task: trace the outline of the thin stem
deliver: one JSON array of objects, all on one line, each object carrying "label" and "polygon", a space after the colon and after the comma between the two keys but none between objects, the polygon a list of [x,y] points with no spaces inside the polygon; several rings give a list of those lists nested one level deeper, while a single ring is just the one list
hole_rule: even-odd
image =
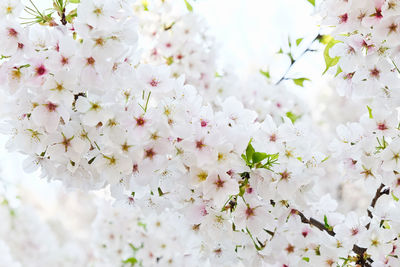
[{"label": "thin stem", "polygon": [[312,49],[311,48],[311,47],[315,41],[320,39],[321,37],[322,36],[318,34],[312,41],[306,49],[295,59],[294,60],[291,56],[291,63],[284,74],[281,78],[275,85],[277,85],[281,83],[282,81],[287,79],[287,75],[293,66],[302,56],[308,52],[312,51],[316,51]]},{"label": "thin stem", "polygon": [[36,10],[38,14],[39,14],[42,18],[43,16],[36,6],[35,5],[32,0],[29,0],[30,2]]},{"label": "thin stem", "polygon": [[391,59],[392,64],[394,65],[398,73],[400,74],[400,71],[393,59]]}]

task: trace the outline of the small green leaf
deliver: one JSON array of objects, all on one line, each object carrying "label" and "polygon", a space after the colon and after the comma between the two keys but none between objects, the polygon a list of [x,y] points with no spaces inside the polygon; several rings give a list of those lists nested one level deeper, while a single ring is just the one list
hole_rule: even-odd
[{"label": "small green leaf", "polygon": [[283,54],[283,51],[281,47],[280,50],[276,53],[279,54]]},{"label": "small green leaf", "polygon": [[293,79],[293,82],[297,85],[303,87],[304,87],[304,81],[310,81],[310,79],[306,78],[295,78],[297,79]]},{"label": "small green leaf", "polygon": [[148,6],[148,1],[146,0],[142,0],[142,5],[145,11],[149,11]]},{"label": "small green leaf", "polygon": [[397,203],[399,200],[399,198],[394,195],[392,191],[391,193],[392,197]]},{"label": "small green leaf", "polygon": [[92,164],[96,157],[94,157],[88,161],[88,164]]},{"label": "small green leaf", "polygon": [[331,230],[332,230],[332,227],[328,224],[328,220],[326,215],[324,215],[324,225],[326,229]]},{"label": "small green leaf", "polygon": [[253,153],[255,152],[255,151],[252,145],[251,146],[251,141],[253,140],[250,140],[246,149],[246,155],[247,161],[251,162],[249,161],[252,160]]},{"label": "small green leaf", "polygon": [[295,123],[295,121],[301,117],[301,115],[297,116],[299,115],[296,115],[290,111],[286,113],[286,116],[293,122],[291,123]]},{"label": "small green leaf", "polygon": [[315,0],[307,0],[308,2],[314,6],[315,6]]},{"label": "small green leaf", "polygon": [[372,109],[367,105],[368,112],[369,114],[369,118],[372,119],[373,119]]},{"label": "small green leaf", "polygon": [[244,161],[248,164],[249,164],[249,163],[245,154],[242,154],[241,156]]},{"label": "small green leaf", "polygon": [[309,262],[310,259],[308,257],[304,257],[301,259],[307,262]]},{"label": "small green leaf", "polygon": [[319,42],[325,45],[327,45],[333,38],[332,36],[328,35],[322,35],[319,40]]},{"label": "small green leaf", "polygon": [[185,3],[188,10],[188,11],[192,12],[193,10],[193,8],[187,0],[184,0]]},{"label": "small green leaf", "polygon": [[158,187],[158,192],[159,196],[163,196],[165,193],[160,189],[162,188]]},{"label": "small green leaf", "polygon": [[271,75],[270,77],[270,73],[269,70],[265,71],[264,71],[260,69],[260,71],[259,69],[260,74],[264,75],[267,79],[270,79]]},{"label": "small green leaf", "polygon": [[337,73],[336,71],[335,77],[336,77],[343,71],[339,65],[337,68]]},{"label": "small green leaf", "polygon": [[302,41],[304,38],[298,38],[296,41],[296,45],[299,46],[299,45]]},{"label": "small green leaf", "polygon": [[15,210],[11,209],[10,208],[9,212],[12,217],[15,217],[16,215]]},{"label": "small green leaf", "polygon": [[69,3],[73,3],[76,4],[80,3],[80,0],[68,0]]},{"label": "small green leaf", "polygon": [[30,64],[24,64],[26,65],[22,65],[17,69],[26,68],[27,68],[31,66]]},{"label": "small green leaf", "polygon": [[130,257],[132,258],[129,258],[123,261],[124,264],[130,264],[132,266],[136,266],[134,265],[139,262],[138,261],[135,257]]},{"label": "small green leaf", "polygon": [[[136,247],[131,243],[129,243],[130,248],[135,252],[136,252],[141,248],[143,247],[143,243],[141,247]],[[145,223],[144,226],[146,227]]]},{"label": "small green leaf", "polygon": [[66,16],[66,20],[68,23],[72,23],[74,18],[77,17],[77,9],[73,9],[73,10],[69,12]]},{"label": "small green leaf", "polygon": [[269,156],[265,153],[259,152],[254,152],[252,156],[252,160],[254,164],[257,163],[261,162],[263,160]]},{"label": "small green leaf", "polygon": [[330,157],[331,156],[327,156],[320,162],[324,163],[323,162],[327,161]]},{"label": "small green leaf", "polygon": [[384,229],[390,229],[391,228],[389,223],[387,223],[389,222],[385,220],[382,224],[382,225]]},{"label": "small green leaf", "polygon": [[338,62],[340,58],[341,57],[336,57],[332,58],[329,56],[329,52],[330,50],[333,46],[341,41],[336,40],[332,38],[331,39],[324,49],[324,56],[326,67],[326,68],[323,73],[324,75],[328,70],[328,69],[336,65]]},{"label": "small green leaf", "polygon": [[139,221],[137,224],[137,225],[141,227],[145,230],[147,230],[146,227],[147,229],[147,225],[146,224]]}]

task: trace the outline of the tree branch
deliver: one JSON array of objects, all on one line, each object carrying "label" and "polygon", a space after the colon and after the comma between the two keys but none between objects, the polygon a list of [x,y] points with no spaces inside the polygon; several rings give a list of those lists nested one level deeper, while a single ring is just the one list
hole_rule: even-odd
[{"label": "tree branch", "polygon": [[[377,201],[382,195],[389,194],[390,190],[389,188],[382,190],[385,186],[382,182],[381,184],[377,190],[375,195],[371,202],[370,207],[374,208],[377,202]],[[373,216],[372,212],[368,209],[367,211],[368,215],[372,220]],[[367,230],[368,228],[369,230],[370,224],[369,222],[366,226]]]},{"label": "tree branch", "polygon": [[[337,234],[332,230],[326,228],[324,224],[317,220],[313,218],[308,219],[303,213],[293,208],[292,213],[299,215],[301,219],[301,222],[317,227],[319,230],[327,232],[330,236],[334,236]],[[364,253],[365,253],[367,249],[365,248],[360,247],[354,244],[352,251],[358,255],[359,259],[358,263],[363,267],[371,267],[370,263],[368,262],[373,262],[371,258],[364,259]]]},{"label": "tree branch", "polygon": [[[327,228],[324,224],[317,220],[313,218],[308,219],[303,213],[298,210],[294,209],[293,208],[292,213],[299,215],[302,223],[309,224],[309,225],[317,227],[319,230],[327,232],[330,236],[335,236],[335,232],[332,230]],[[355,253],[360,257],[357,263],[361,265],[361,267],[370,267],[373,260],[369,257],[365,259],[364,256],[367,248],[360,247],[354,244],[352,250]],[[378,200],[382,195],[389,194],[390,190],[389,188],[384,189],[385,186],[382,182],[377,190],[375,195],[371,202],[370,207],[374,208]],[[367,211],[370,218],[374,218],[372,212],[368,209]],[[371,224],[369,223],[365,226],[368,230]]]}]

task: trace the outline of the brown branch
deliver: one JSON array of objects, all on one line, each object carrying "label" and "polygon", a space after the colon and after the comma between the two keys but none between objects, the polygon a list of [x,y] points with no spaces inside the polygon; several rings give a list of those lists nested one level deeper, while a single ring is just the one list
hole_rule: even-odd
[{"label": "brown branch", "polygon": [[[391,189],[387,188],[385,190],[381,190],[386,186],[382,183],[381,184],[377,190],[375,195],[371,202],[370,207],[374,208],[377,202],[377,201],[382,195],[389,194],[390,190]],[[368,215],[372,220],[373,216],[372,212],[368,209],[367,211]],[[368,228],[369,230],[370,224],[369,222],[366,226],[367,230]]]},{"label": "brown branch", "polygon": [[66,25],[67,23],[65,12],[65,8],[64,8],[61,15],[61,20],[59,21],[63,24],[61,25]]},{"label": "brown branch", "polygon": [[[299,215],[301,219],[301,222],[313,226],[317,227],[319,230],[327,232],[330,236],[334,236],[337,234],[332,230],[327,228],[324,224],[317,220],[311,217],[309,219],[301,212],[297,210],[293,209],[292,213]],[[352,249],[352,251],[358,255],[359,259],[358,264],[359,264],[364,267],[371,267],[370,263],[368,262],[373,262],[371,258],[364,259],[364,256],[367,249],[354,245]]]},{"label": "brown branch", "polygon": [[[335,232],[331,229],[327,228],[324,224],[317,220],[311,217],[309,219],[301,212],[293,208],[292,213],[299,215],[301,219],[301,222],[313,226],[317,227],[319,230],[327,232],[330,236],[335,236]],[[360,264],[363,267],[371,267],[373,260],[369,257],[365,259],[364,256],[367,248],[360,247],[354,244],[352,250],[355,253],[360,257],[356,264]],[[378,200],[382,195],[389,194],[390,190],[389,188],[384,189],[385,185],[382,183],[377,190],[375,195],[371,202],[370,207],[374,208]],[[372,212],[368,209],[367,211],[370,218],[374,218]],[[365,227],[369,229],[371,223],[368,223]]]}]

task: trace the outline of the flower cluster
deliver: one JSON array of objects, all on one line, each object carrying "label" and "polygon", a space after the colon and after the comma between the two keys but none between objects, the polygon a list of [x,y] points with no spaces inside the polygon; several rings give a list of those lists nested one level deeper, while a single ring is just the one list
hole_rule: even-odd
[{"label": "flower cluster", "polygon": [[357,122],[351,122],[337,127],[337,137],[330,145],[333,154],[340,162],[338,167],[346,181],[360,183],[363,190],[371,196],[372,200],[366,216],[362,217],[354,213],[347,214],[344,224],[333,227],[335,232],[340,231],[341,243],[350,241],[365,249],[363,255],[366,260],[363,264],[375,266],[394,266],[398,264],[398,251],[397,237],[399,232],[398,203],[398,162],[397,158],[399,141],[398,95],[399,91],[398,48],[398,27],[399,5],[398,1],[386,0],[375,1],[325,1],[321,7],[324,24],[334,26],[332,33],[333,38],[327,46],[325,55],[328,68],[337,65],[336,80],[339,94],[353,100],[356,105],[363,105],[364,113]]}]

